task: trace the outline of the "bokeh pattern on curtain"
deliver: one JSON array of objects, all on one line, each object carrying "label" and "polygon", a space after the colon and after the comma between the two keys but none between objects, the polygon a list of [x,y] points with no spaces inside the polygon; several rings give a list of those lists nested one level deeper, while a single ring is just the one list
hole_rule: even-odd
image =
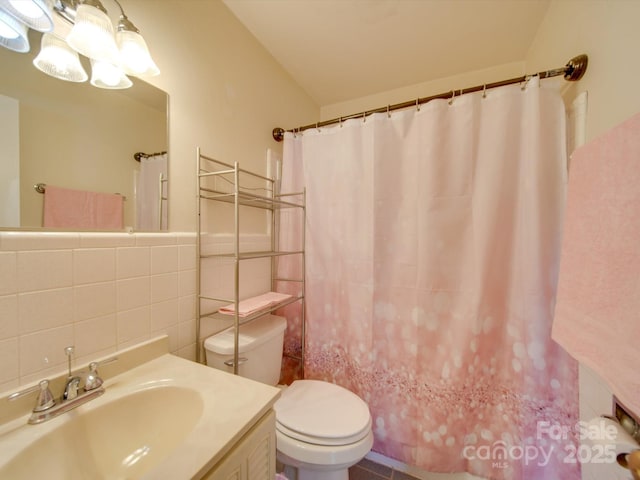
[{"label": "bokeh pattern on curtain", "polygon": [[333,127],[286,136],[283,167],[300,173],[283,176],[283,191],[307,188],[306,257],[306,311],[307,325],[305,377],[332,381],[353,390],[368,403],[374,422],[374,451],[433,472],[468,472],[491,479],[527,480],[578,479],[581,471],[566,452],[575,439],[550,436],[545,424],[573,428],[577,421],[577,365],[550,337],[558,269],[566,175],[565,111],[558,91],[532,80],[524,91],[517,85],[457,98],[451,103],[436,100],[416,109],[372,116]]}]

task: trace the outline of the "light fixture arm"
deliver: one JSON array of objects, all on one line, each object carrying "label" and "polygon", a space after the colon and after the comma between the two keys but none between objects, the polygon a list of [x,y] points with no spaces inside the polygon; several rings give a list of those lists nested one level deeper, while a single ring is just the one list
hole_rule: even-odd
[{"label": "light fixture arm", "polygon": [[100,1],[101,0],[79,0],[78,3],[94,7],[106,14],[108,13],[107,11]]},{"label": "light fixture arm", "polygon": [[[79,5],[84,4],[95,7],[107,15],[107,11],[99,0],[54,0],[52,8],[66,20],[73,24],[75,23],[76,14]],[[122,12],[122,8],[118,2],[118,5]]]},{"label": "light fixture arm", "polygon": [[126,16],[122,7],[118,0],[112,0],[116,3],[120,10],[121,14],[121,16],[126,17]]},{"label": "light fixture arm", "polygon": [[78,0],[55,0],[53,4],[53,8],[62,18],[74,25],[78,4]]},{"label": "light fixture arm", "polygon": [[117,31],[130,31],[136,33],[140,33],[139,29],[129,20],[124,11],[121,5],[118,0],[112,0],[117,4],[119,8],[121,13],[117,27]]}]

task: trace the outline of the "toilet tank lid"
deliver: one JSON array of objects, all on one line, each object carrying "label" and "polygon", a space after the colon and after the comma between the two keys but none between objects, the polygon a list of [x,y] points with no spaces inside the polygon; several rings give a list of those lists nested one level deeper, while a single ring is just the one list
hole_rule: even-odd
[{"label": "toilet tank lid", "polygon": [[[240,326],[239,343],[239,353],[243,353],[250,350],[254,349],[278,335],[284,332],[287,323],[284,317],[273,315],[267,315]],[[233,354],[234,350],[234,326],[227,329],[206,339],[204,343],[205,349],[212,352],[224,355]]]}]

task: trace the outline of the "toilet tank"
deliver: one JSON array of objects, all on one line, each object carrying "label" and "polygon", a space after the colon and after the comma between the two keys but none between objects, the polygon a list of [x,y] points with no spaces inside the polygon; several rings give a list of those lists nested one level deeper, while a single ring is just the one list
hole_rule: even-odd
[{"label": "toilet tank", "polygon": [[[274,385],[278,383],[280,376],[283,349],[284,333],[286,326],[286,318],[274,315],[267,315],[240,326],[239,343],[239,359],[238,375],[267,384]],[[206,354],[207,365],[233,374],[234,328],[232,327],[206,339],[204,343]]]}]

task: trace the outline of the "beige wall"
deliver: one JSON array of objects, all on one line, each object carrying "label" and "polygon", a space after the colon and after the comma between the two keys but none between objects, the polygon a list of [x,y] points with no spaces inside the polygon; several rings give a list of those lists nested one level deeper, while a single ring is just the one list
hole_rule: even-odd
[{"label": "beige wall", "polygon": [[585,78],[568,88],[567,95],[569,99],[585,89],[588,93],[587,140],[592,139],[640,110],[640,96],[637,91],[637,80],[640,76],[640,64],[637,60],[640,43],[640,0],[555,0],[551,5],[526,58],[526,69],[531,72],[563,64],[576,55],[586,53],[589,57],[589,65]]},{"label": "beige wall", "polygon": [[488,67],[484,69],[468,72],[455,76],[437,79],[388,91],[335,104],[321,106],[321,120],[327,120],[403,102],[455,90],[462,89],[509,78],[525,75],[524,62],[514,62],[506,64]]},{"label": "beige wall", "polygon": [[272,140],[271,131],[276,126],[289,127],[300,122],[316,121],[320,110],[219,0],[187,0],[127,0],[123,5],[127,14],[144,36],[161,71],[160,76],[149,79],[151,83],[169,93],[170,101],[169,169],[170,187],[169,225],[172,231],[195,231],[195,152],[198,145],[206,154],[227,162],[239,161],[245,168],[266,173],[266,149],[271,148],[281,151],[281,145]]},{"label": "beige wall", "polygon": [[640,44],[640,29],[637,24],[640,17],[640,0],[553,0],[526,57],[520,62],[490,67],[452,77],[435,80],[348,101],[321,107],[321,119],[325,120],[411,99],[517,76],[563,66],[574,56],[585,53],[589,56],[589,66],[585,76],[580,82],[564,84],[565,98],[570,102],[578,93],[587,90],[589,98],[587,136],[588,140],[617,124],[640,110],[640,95],[636,93],[637,81],[640,76],[640,64],[637,60],[637,51]]}]

